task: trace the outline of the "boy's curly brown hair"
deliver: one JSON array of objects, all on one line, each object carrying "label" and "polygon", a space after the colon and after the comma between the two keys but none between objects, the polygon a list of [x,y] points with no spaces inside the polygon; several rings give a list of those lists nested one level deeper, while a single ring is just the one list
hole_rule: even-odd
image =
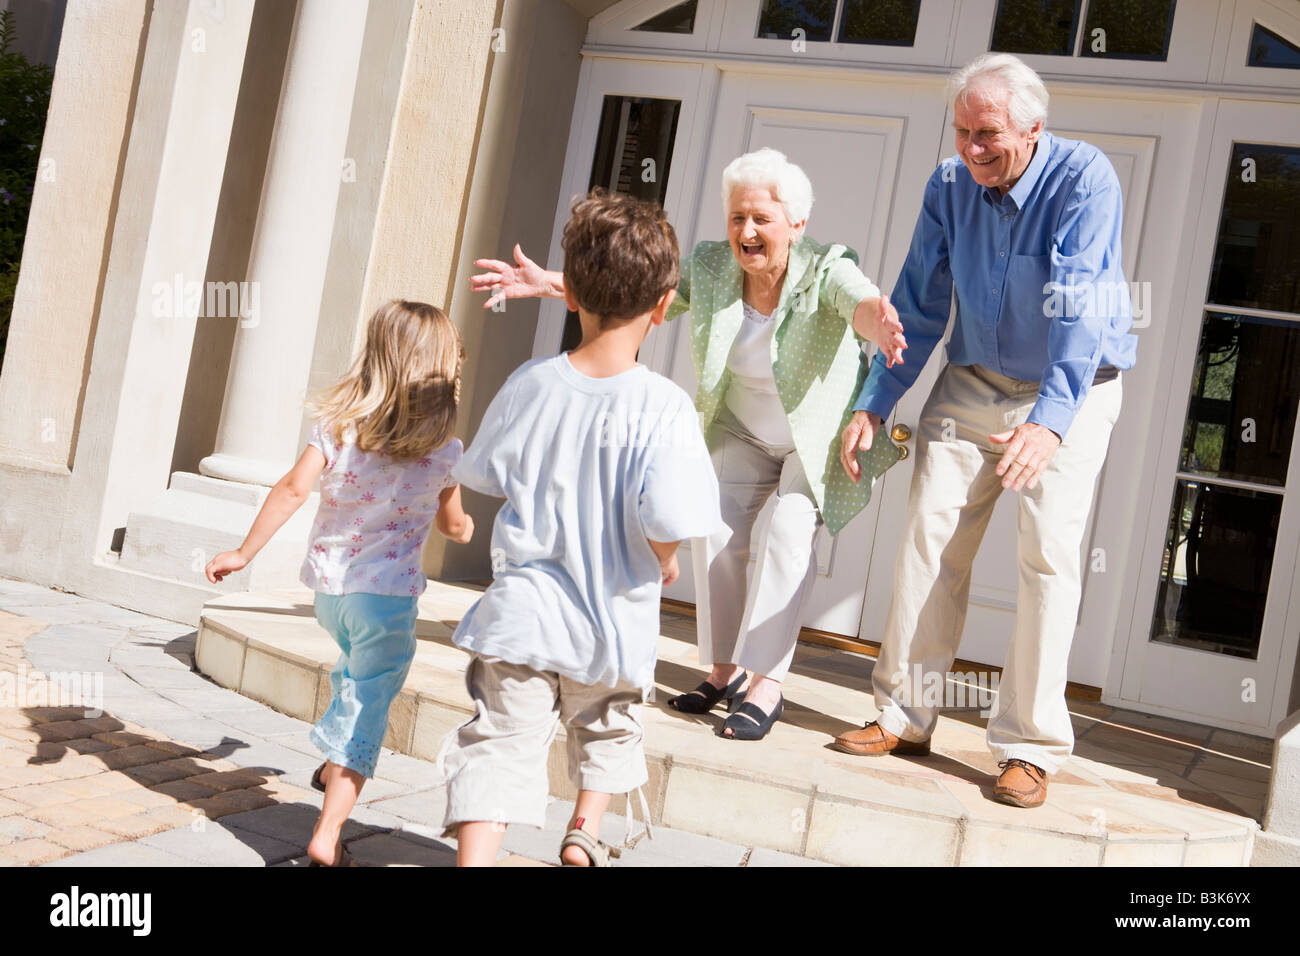
[{"label": "boy's curly brown hair", "polygon": [[575,204],[561,240],[565,256],[563,272],[565,284],[577,300],[581,308],[599,317],[601,329],[649,313],[664,294],[679,283],[679,256],[676,235],[659,204],[597,188]]}]

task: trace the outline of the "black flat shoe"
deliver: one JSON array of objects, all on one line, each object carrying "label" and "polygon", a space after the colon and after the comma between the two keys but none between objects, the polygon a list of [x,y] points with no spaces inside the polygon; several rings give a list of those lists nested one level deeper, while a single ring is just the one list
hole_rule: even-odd
[{"label": "black flat shoe", "polygon": [[747,673],[743,672],[724,688],[717,688],[706,680],[690,692],[669,699],[668,704],[679,712],[697,714],[707,713],[721,700],[726,698],[730,703],[743,697],[741,689],[748,677]]},{"label": "black flat shoe", "polygon": [[[757,705],[747,702],[741,704],[726,720],[719,735],[725,739],[740,740],[762,740],[783,713],[784,699],[782,695],[771,714],[765,714]],[[725,732],[729,729],[733,732],[729,735]]]},{"label": "black flat shoe", "polygon": [[315,771],[310,782],[312,788],[321,792],[326,792],[326,787],[322,780],[322,775],[326,767],[326,763],[322,763]]}]

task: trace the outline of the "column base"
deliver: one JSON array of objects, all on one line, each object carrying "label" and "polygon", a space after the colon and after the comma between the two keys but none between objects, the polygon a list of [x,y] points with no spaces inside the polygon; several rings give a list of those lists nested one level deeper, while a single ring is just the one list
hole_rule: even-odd
[{"label": "column base", "polygon": [[199,465],[200,476],[251,485],[263,486],[264,491],[274,486],[288,471],[289,467],[278,467],[263,460],[242,457],[226,454],[213,454],[202,459]]},{"label": "column base", "polygon": [[156,497],[145,510],[129,514],[119,566],[183,583],[228,592],[296,586],[319,498],[315,492],[243,571],[229,575],[218,586],[207,583],[203,567],[217,553],[239,547],[271,489],[266,486],[179,472],[172,475],[170,486]]}]

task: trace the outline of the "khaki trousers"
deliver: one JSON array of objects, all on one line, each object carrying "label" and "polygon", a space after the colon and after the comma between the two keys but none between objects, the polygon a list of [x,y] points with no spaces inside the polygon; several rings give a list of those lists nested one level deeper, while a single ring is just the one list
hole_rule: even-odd
[{"label": "khaki trousers", "polygon": [[[938,708],[919,693],[926,675],[949,673],[964,626],[972,564],[1002,487],[995,470],[1004,450],[988,438],[1023,423],[1037,400],[1038,383],[1015,380],[981,367],[948,365],[943,369],[918,422],[917,462],[911,485],[906,525],[896,566],[893,599],[872,683],[882,728],[909,741],[928,739],[937,724]],[[989,747],[999,761],[1018,757],[1053,773],[1070,754],[1075,740],[1064,697],[1068,659],[1081,595],[1081,546],[1097,478],[1121,404],[1121,381],[1112,369],[1109,380],[1095,382],[1052,461],[1033,490],[1022,488],[1018,500],[1017,545],[1018,588],[1014,630],[987,733]]]},{"label": "khaki trousers", "polygon": [[446,736],[437,763],[447,779],[444,836],[454,836],[462,822],[479,821],[544,826],[548,791],[547,763],[551,745],[561,724],[565,726],[570,779],[577,789],[613,794],[627,793],[643,786],[648,778],[643,746],[642,706],[647,690],[622,681],[615,687],[583,684],[558,674],[475,654],[466,669],[466,685],[476,709],[475,715]]}]

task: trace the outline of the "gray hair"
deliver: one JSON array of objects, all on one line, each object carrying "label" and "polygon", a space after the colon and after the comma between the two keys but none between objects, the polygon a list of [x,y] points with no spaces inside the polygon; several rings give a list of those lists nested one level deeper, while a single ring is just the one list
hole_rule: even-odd
[{"label": "gray hair", "polygon": [[993,89],[1005,91],[1007,95],[1006,106],[1010,120],[1017,130],[1026,133],[1038,122],[1046,123],[1049,99],[1048,91],[1037,73],[1016,56],[1004,53],[990,53],[982,55],[951,75],[948,86],[949,103],[959,99],[965,104],[968,95]]},{"label": "gray hair", "polygon": [[782,206],[788,221],[792,225],[807,220],[814,200],[811,182],[802,169],[789,161],[782,152],[766,147],[736,158],[723,171],[721,184],[723,208],[727,212],[733,191],[739,186],[768,187]]}]

